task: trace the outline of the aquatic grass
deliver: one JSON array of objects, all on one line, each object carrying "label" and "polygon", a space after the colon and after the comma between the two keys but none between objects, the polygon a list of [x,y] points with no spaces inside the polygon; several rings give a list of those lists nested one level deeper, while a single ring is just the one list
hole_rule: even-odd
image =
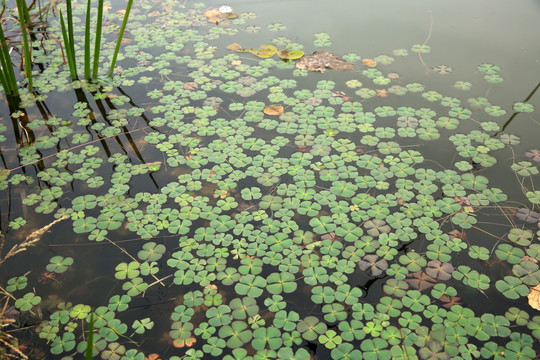
[{"label": "aquatic grass", "polygon": [[[489,187],[487,173],[479,173],[492,163],[477,160],[480,155],[494,154],[506,146],[487,132],[498,130],[493,123],[468,124],[475,130],[462,129],[460,121],[440,131],[454,157],[436,167],[423,145],[437,137],[434,130],[440,109],[475,118],[478,110],[458,107],[468,102],[437,95],[426,85],[402,86],[421,102],[417,107],[401,107],[389,100],[364,101],[348,91],[342,81],[319,81],[315,90],[301,89],[303,82],[264,74],[262,69],[278,66],[272,58],[245,65],[235,53],[214,59],[206,41],[237,27],[235,23],[204,32],[202,27],[191,28],[190,20],[182,18],[179,32],[189,28],[178,42],[165,44],[167,52],[150,56],[133,51],[129,54],[143,65],[151,59],[165,83],[148,92],[147,97],[154,99],[148,108],[155,116],[140,140],[159,155],[150,162],[135,162],[123,151],[98,147],[101,140],[120,140],[130,132],[120,130],[144,112],[125,99],[125,93],[116,98],[103,88],[101,104],[112,106],[101,118],[91,116],[86,99],[79,97],[70,112],[81,131],[72,135],[59,119],[35,119],[30,127],[39,131],[49,126],[61,128],[19,151],[22,167],[44,161],[36,177],[44,184],[23,199],[25,205],[56,217],[69,214],[76,238],[86,245],[114,245],[121,253],[105,276],[117,287],[95,311],[93,354],[106,358],[143,359],[145,355],[137,351],[145,336],[164,332],[190,358],[246,356],[249,348],[251,357],[310,358],[303,341],[311,342],[325,359],[411,357],[420,354],[446,358],[517,349],[529,355],[540,319],[513,311],[503,320],[500,313],[480,314],[472,297],[485,292],[493,299],[523,299],[530,283],[540,282],[540,271],[533,261],[540,259],[540,249],[526,223],[534,214],[539,197],[532,184],[536,165],[521,161],[514,146],[518,140],[508,135],[503,138],[514,153],[510,174],[531,178],[531,184],[520,183],[533,204],[515,216],[502,190]],[[77,341],[79,354],[89,347],[82,330],[74,327],[91,314],[89,305],[53,304],[49,319],[43,319],[39,337],[49,342],[52,353],[68,356]],[[123,311],[157,294],[152,286],[162,280],[176,303],[169,320],[153,323],[151,318],[135,320]],[[489,211],[500,208],[514,230],[502,237],[478,237]],[[248,86],[264,99],[280,100],[285,106],[276,114],[264,114],[269,104],[259,101],[231,104],[232,99],[205,96],[221,91],[247,97],[247,92],[237,92]],[[72,246],[68,254],[61,249],[41,267],[62,279],[74,276],[71,257],[79,256]],[[170,60],[194,69],[185,80],[166,79]],[[112,240],[121,234],[147,242],[130,244],[136,259]],[[157,28],[152,35],[137,33],[140,47],[163,41]],[[57,206],[58,199],[65,199],[72,183],[92,188],[85,195],[78,193]],[[38,151],[51,151],[63,138],[78,145],[44,157]],[[0,182],[13,187],[29,178],[16,171]],[[28,286],[24,275],[7,280],[14,293]],[[31,311],[37,299],[21,290],[19,305]],[[376,71],[350,73],[368,80],[372,92],[370,76],[386,78],[382,67]],[[134,67],[114,79],[129,85]],[[488,278],[493,272],[510,273],[514,274],[496,282]],[[159,180],[161,186],[137,186],[148,179]],[[117,343],[120,335],[129,334],[134,343]],[[509,319],[518,323],[508,340]],[[375,57],[377,64],[390,63],[389,57]],[[26,226],[22,220],[12,220],[13,228]],[[225,108],[237,113],[228,117],[221,113]],[[509,343],[498,351],[491,344]],[[381,287],[385,295],[379,295],[371,289]]]},{"label": "aquatic grass", "polygon": [[118,54],[119,52],[122,41],[123,36],[126,27],[133,2],[133,0],[128,0],[128,3],[125,12],[123,20],[117,40],[111,63],[110,69],[108,74],[109,78],[112,78],[114,71]]},{"label": "aquatic grass", "polygon": [[[72,81],[78,80],[76,65],[75,52],[70,39],[72,36],[73,31],[69,24],[70,20],[69,19],[69,13],[72,11],[68,11],[68,30],[65,24],[64,17],[60,9],[60,18],[62,33],[63,38],[64,42],[65,53],[68,61],[68,65]],[[70,5],[70,0],[67,0],[68,8]]]},{"label": "aquatic grass", "polygon": [[92,78],[96,80],[98,76],[99,62],[100,51],[101,43],[102,26],[103,18],[103,0],[98,0],[98,10],[96,22],[96,28],[95,41],[94,50],[93,67]]},{"label": "aquatic grass", "polygon": [[[89,80],[96,80],[98,76],[99,66],[99,60],[101,49],[101,41],[103,18],[103,0],[98,0],[94,47],[92,56],[91,41],[91,0],[88,0],[86,6],[84,45],[84,55],[83,59],[84,75],[84,79]],[[77,72],[75,47],[74,44],[74,32],[72,16],[72,5],[71,0],[66,0],[67,22],[67,27],[66,27],[64,18],[60,10],[60,19],[62,32],[71,79],[74,81],[78,79]],[[125,12],[111,62],[109,74],[108,76],[112,78],[116,62],[133,2],[133,0],[129,0]]]},{"label": "aquatic grass", "polygon": [[18,93],[18,87],[16,78],[15,73],[13,69],[13,65],[4,33],[2,26],[0,26],[0,39],[1,43],[0,56],[1,69],[0,74],[0,81],[3,87],[5,92],[9,95],[14,95]]},{"label": "aquatic grass", "polygon": [[[32,67],[32,59],[31,57],[28,27],[31,23],[29,14],[24,0],[16,0],[16,4],[19,16],[19,24],[23,41],[23,53],[25,74],[28,84],[29,91],[33,92]],[[0,60],[2,68],[0,72],[0,81],[7,95],[12,95],[18,94],[18,87],[13,68],[13,64],[11,59],[3,29],[0,29],[1,51]]]},{"label": "aquatic grass", "polygon": [[88,331],[86,343],[85,356],[85,360],[91,360],[93,357],[94,335],[94,312],[92,311],[89,316],[88,327]]},{"label": "aquatic grass", "polygon": [[87,0],[85,24],[84,50],[84,78],[89,81],[91,77],[90,69],[91,69],[90,57],[91,59],[90,37],[90,33],[91,29],[90,30],[91,7],[91,0]]}]

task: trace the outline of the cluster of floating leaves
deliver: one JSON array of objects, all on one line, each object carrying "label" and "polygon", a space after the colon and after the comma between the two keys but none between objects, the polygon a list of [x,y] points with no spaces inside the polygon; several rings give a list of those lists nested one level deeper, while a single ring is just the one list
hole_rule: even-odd
[{"label": "cluster of floating leaves", "polygon": [[[34,119],[25,126],[39,136],[35,142],[19,148],[18,156],[25,169],[41,161],[36,179],[21,170],[0,173],[1,189],[37,181],[37,188],[21,202],[40,214],[70,219],[74,233],[87,242],[111,242],[124,234],[144,240],[137,253],[124,257],[108,277],[119,282],[111,297],[74,305],[64,298],[39,325],[39,337],[49,342],[51,353],[67,359],[81,357],[87,346],[79,326],[94,311],[94,354],[104,359],[144,360],[143,350],[123,339],[142,340],[158,328],[151,317],[141,317],[128,324],[126,312],[134,298],[147,296],[165,284],[177,301],[171,314],[167,339],[174,346],[169,359],[308,359],[313,356],[336,359],[534,358],[534,343],[540,338],[540,318],[515,304],[497,314],[486,313],[477,300],[508,303],[525,298],[540,281],[540,246],[537,242],[539,192],[522,185],[530,206],[516,209],[508,235],[475,241],[484,210],[505,207],[507,195],[480,172],[497,164],[495,152],[519,144],[519,137],[501,132],[497,123],[488,119],[506,114],[503,108],[482,97],[468,98],[468,104],[415,83],[403,83],[398,74],[382,70],[409,52],[405,48],[364,61],[354,53],[339,56],[320,50],[294,63],[264,56],[259,61],[211,44],[214,40],[254,29],[248,22],[255,14],[223,12],[198,3],[190,9],[172,10],[180,4],[168,0],[162,10],[145,1],[131,23],[134,43],[125,46],[124,59],[132,64],[103,86],[68,82],[69,72],[50,66],[33,81],[42,94],[78,88],[92,93],[97,104],[105,98],[111,109],[99,119],[84,100],[74,103],[71,119]],[[120,151],[105,154],[89,134],[104,143],[138,131],[153,162],[138,162]],[[15,305],[22,312],[39,307],[43,299],[29,288],[27,275],[12,276],[5,288],[17,297]],[[72,269],[84,254],[54,255],[46,267],[49,277],[81,277]],[[445,168],[429,160],[429,141],[455,147],[456,161]],[[343,85],[325,76],[311,89],[302,87],[302,76],[342,67],[350,77]],[[114,89],[149,83],[145,108],[137,107],[127,95]],[[539,169],[524,158],[511,166],[521,180],[537,175]],[[489,83],[502,82],[497,65],[483,64],[477,68]],[[300,51],[301,46],[282,36],[273,42],[284,51]],[[412,96],[422,106],[391,106],[397,96]],[[140,23],[152,9],[160,13],[151,27]],[[328,34],[317,34],[314,46],[331,46]],[[514,111],[529,113],[535,109],[529,103],[515,103]],[[416,44],[410,51],[426,55],[431,49],[427,44]],[[45,100],[23,93],[23,106]],[[257,55],[275,55],[277,47],[252,50]],[[19,217],[9,224],[13,230],[29,226]],[[456,81],[455,90],[470,90],[470,82]],[[440,65],[433,69],[450,77],[451,67]],[[477,123],[477,128],[459,131],[462,122]],[[369,293],[375,285],[383,290],[377,300]],[[537,162],[538,150],[530,150],[526,156]],[[55,63],[36,49],[35,58]],[[283,30],[283,24],[273,23],[267,30]],[[76,146],[56,152],[65,141]],[[159,190],[152,192],[151,181],[159,183]]]}]

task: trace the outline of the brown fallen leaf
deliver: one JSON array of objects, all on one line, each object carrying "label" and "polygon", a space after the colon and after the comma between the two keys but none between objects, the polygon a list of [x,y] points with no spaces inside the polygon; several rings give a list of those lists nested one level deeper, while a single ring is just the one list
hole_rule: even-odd
[{"label": "brown fallen leaf", "polygon": [[223,13],[217,8],[213,8],[215,9],[210,9],[205,11],[203,15],[207,18],[208,21],[214,23],[218,24],[220,22],[224,20],[236,19],[238,16],[236,13],[232,12]]},{"label": "brown fallen leaf", "polygon": [[228,49],[233,51],[242,52],[244,51],[243,47],[239,44],[237,43],[233,43],[226,47]]},{"label": "brown fallen leaf", "polygon": [[370,67],[375,67],[377,64],[378,63],[374,60],[370,59],[363,59],[362,61],[365,66]]},{"label": "brown fallen leaf", "polygon": [[460,297],[454,296],[450,296],[444,295],[439,299],[442,303],[443,301],[443,307],[444,307],[448,309],[452,308],[452,306],[457,305],[462,305],[462,302]]},{"label": "brown fallen leaf", "polygon": [[310,55],[306,55],[303,57],[296,63],[296,67],[302,70],[319,71],[322,73],[328,68],[336,70],[353,70],[353,64],[344,60],[338,56],[332,53],[324,51],[315,51]]},{"label": "brown fallen leaf", "polygon": [[375,89],[377,96],[378,96],[382,98],[388,97],[388,91],[385,89],[377,89],[376,91]]},{"label": "brown fallen leaf", "polygon": [[530,292],[527,297],[528,297],[528,302],[531,307],[537,310],[540,310],[540,284],[538,284],[538,285],[530,289]]},{"label": "brown fallen leaf", "polygon": [[205,11],[203,15],[208,18],[216,17],[219,16],[220,12],[218,8],[213,8],[215,9],[209,9]]},{"label": "brown fallen leaf", "polygon": [[408,274],[406,279],[404,281],[408,283],[412,287],[420,291],[426,290],[434,286],[437,281],[422,271],[417,272]]},{"label": "brown fallen leaf", "polygon": [[195,82],[186,82],[185,84],[184,82],[183,88],[186,90],[194,90],[198,89],[198,84]]},{"label": "brown fallen leaf", "polygon": [[526,255],[521,258],[522,261],[528,261],[532,262],[536,264],[538,264],[539,261],[538,260],[527,255]]},{"label": "brown fallen leaf", "polygon": [[221,14],[218,8],[214,8],[214,9],[205,10],[204,15],[208,20],[210,22],[215,23],[219,23],[221,20],[220,14],[221,16]]},{"label": "brown fallen leaf", "polygon": [[276,116],[284,114],[284,110],[283,106],[279,105],[270,105],[263,109],[264,114]]},{"label": "brown fallen leaf", "polygon": [[239,16],[236,13],[232,12],[228,12],[224,13],[220,13],[219,17],[223,19],[235,19]]}]

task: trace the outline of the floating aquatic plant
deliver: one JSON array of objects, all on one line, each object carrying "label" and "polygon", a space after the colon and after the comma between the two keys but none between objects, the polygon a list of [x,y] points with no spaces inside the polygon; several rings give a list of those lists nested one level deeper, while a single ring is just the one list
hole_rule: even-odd
[{"label": "floating aquatic plant", "polygon": [[[317,346],[317,356],[332,358],[493,357],[503,352],[530,358],[540,319],[530,316],[527,309],[515,308],[487,314],[473,299],[485,295],[494,301],[522,300],[540,281],[540,249],[535,242],[539,193],[533,186],[538,167],[516,152],[508,169],[497,163],[496,155],[519,144],[519,136],[501,133],[495,119],[513,110],[482,97],[461,98],[457,90],[473,91],[472,81],[451,82],[449,94],[390,72],[386,66],[409,60],[405,48],[369,59],[350,53],[340,57],[329,51],[302,56],[301,46],[282,36],[248,54],[235,53],[243,47],[232,46],[220,56],[223,45],[240,30],[258,31],[264,26],[246,25],[254,13],[232,14],[232,8],[208,9],[200,2],[182,10],[142,2],[145,11],[134,16],[133,43],[126,46],[125,59],[135,64],[99,87],[81,82],[68,86],[63,72],[45,72],[36,77],[35,87],[45,93],[80,87],[95,94],[91,102],[80,97],[70,110],[70,122],[57,118],[33,119],[27,128],[41,135],[17,150],[21,161],[0,174],[1,189],[33,182],[32,165],[39,164],[35,179],[40,185],[21,201],[43,215],[67,220],[74,240],[115,254],[115,262],[97,270],[116,285],[114,291],[95,295],[95,299],[72,303],[71,294],[57,303],[45,298],[44,285],[28,291],[34,274],[13,274],[6,287],[16,299],[15,307],[30,317],[45,305],[51,309],[39,328],[39,338],[49,341],[51,353],[70,358],[86,352],[106,358],[142,359],[141,339],[166,332],[165,339],[174,346],[172,358],[312,358],[308,343]],[[74,249],[61,250],[42,265],[59,288],[86,264]],[[507,201],[517,195],[495,187],[487,169],[493,166],[518,177],[523,194],[519,208]],[[138,302],[164,294],[175,301],[166,320],[138,311]],[[500,67],[482,63],[477,69],[490,82],[500,82]],[[27,231],[31,217],[11,219],[9,232]],[[485,224],[503,214],[510,224],[501,234]],[[135,82],[150,86],[144,95],[127,95]],[[332,46],[328,33],[316,34],[314,46]],[[302,77],[315,75],[309,71],[326,72],[308,88]],[[414,45],[412,51],[425,56],[432,49],[427,43]],[[532,104],[516,102],[513,111],[534,112]],[[84,337],[80,324],[93,324],[93,340]],[[430,150],[441,147],[452,156],[433,159]],[[155,29],[139,22],[152,15],[157,12]],[[276,22],[266,28],[273,32],[285,27]],[[403,107],[398,95],[415,99]],[[438,72],[449,73],[450,66],[437,66]],[[75,7],[73,17],[82,15],[83,7]],[[327,74],[339,70],[350,70],[336,77]],[[135,343],[123,343],[120,337],[130,337]],[[524,155],[536,160],[535,149]],[[71,196],[70,186],[81,190]]]}]

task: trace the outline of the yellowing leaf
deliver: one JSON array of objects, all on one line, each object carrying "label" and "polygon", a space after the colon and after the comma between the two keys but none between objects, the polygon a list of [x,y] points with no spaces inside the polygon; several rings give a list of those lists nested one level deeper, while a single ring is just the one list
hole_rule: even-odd
[{"label": "yellowing leaf", "polygon": [[280,50],[278,51],[278,55],[281,59],[288,60],[295,60],[299,59],[304,56],[304,52],[300,50],[290,50],[292,51],[284,50]]},{"label": "yellowing leaf", "polygon": [[269,115],[273,115],[275,116],[284,114],[284,110],[283,106],[277,105],[271,105],[269,106],[268,106],[263,110],[264,114]]},{"label": "yellowing leaf", "polygon": [[540,284],[530,289],[530,292],[527,297],[528,297],[528,302],[531,307],[537,310],[540,310]]},{"label": "yellowing leaf", "polygon": [[266,44],[268,45],[263,45],[258,49],[249,49],[248,51],[254,55],[261,58],[269,58],[273,56],[273,55],[277,53],[277,49],[274,45]]}]

